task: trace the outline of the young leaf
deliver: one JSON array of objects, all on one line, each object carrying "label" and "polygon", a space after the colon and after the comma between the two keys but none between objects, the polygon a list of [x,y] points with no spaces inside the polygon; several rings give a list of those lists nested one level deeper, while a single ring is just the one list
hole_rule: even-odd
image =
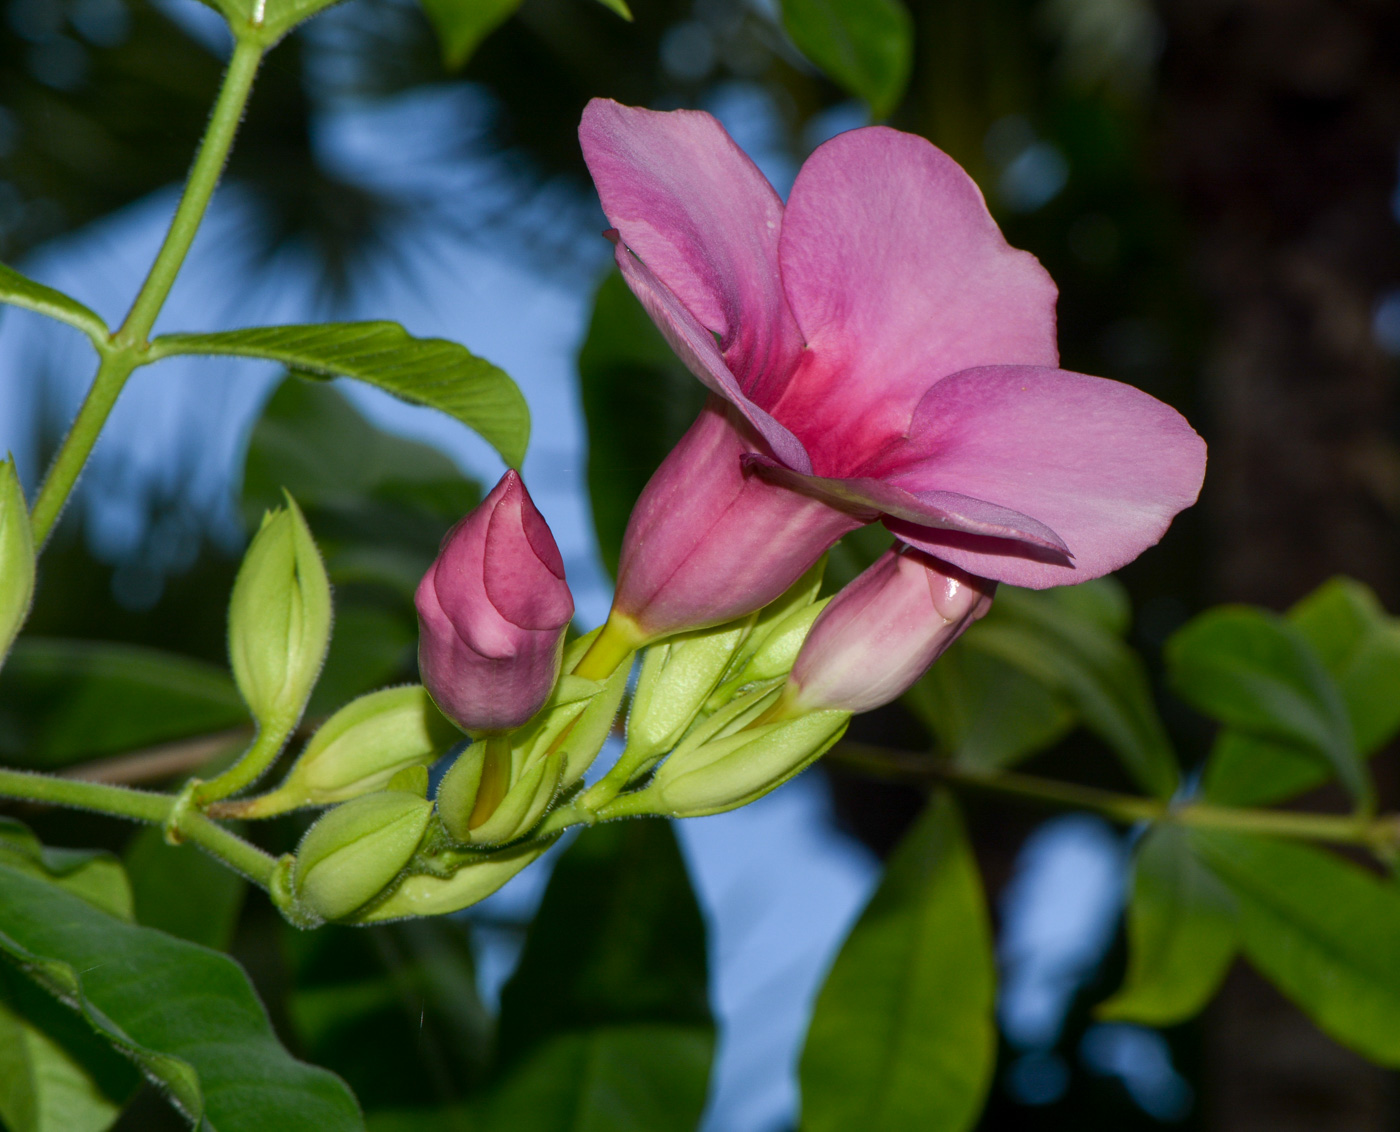
[{"label": "young leaf", "polygon": [[438,37],[445,66],[450,70],[458,70],[465,65],[482,41],[520,7],[522,0],[422,0],[424,9]]},{"label": "young leaf", "polygon": [[197,1126],[203,1121],[219,1132],[340,1132],[364,1127],[353,1096],[333,1074],[294,1060],[275,1038],[266,1015],[241,969],[225,956],[161,933],[116,919],[50,882],[0,863],[0,954],[51,994],[74,1007],[101,1038],[135,1062],[166,1090],[175,1106]]},{"label": "young leaf", "polygon": [[1236,952],[1237,908],[1230,891],[1195,856],[1181,827],[1163,824],[1148,831],[1136,853],[1133,893],[1128,911],[1129,966],[1123,989],[1097,1009],[1100,1018],[1158,1027],[1177,1024],[1196,1015],[1215,994]]},{"label": "young leaf", "polygon": [[891,857],[883,881],[845,944],[819,995],[801,1064],[803,1132],[843,1132],[857,1128],[877,1132],[922,1128],[959,1132],[976,1124],[997,1057],[993,1011],[995,974],[990,928],[980,878],[953,801],[940,793]]},{"label": "young leaf", "polygon": [[968,648],[986,652],[1020,668],[1072,704],[1085,725],[1113,748],[1132,777],[1147,790],[1167,798],[1177,789],[1178,772],[1172,747],[1156,711],[1147,674],[1140,657],[1108,626],[1120,623],[1111,601],[1075,601],[1066,605],[1052,590],[1041,594],[1003,586],[989,616],[964,637]]},{"label": "young leaf", "polygon": [[513,468],[523,461],[530,429],[528,408],[517,386],[502,370],[458,344],[446,340],[413,338],[397,323],[378,321],[252,328],[220,333],[163,335],[152,342],[150,360],[183,354],[238,355],[276,361],[299,373],[320,378],[349,377],[374,385],[408,402],[437,408],[479,432]]},{"label": "young leaf", "polygon": [[64,293],[30,279],[4,264],[0,264],[0,302],[31,310],[80,329],[92,339],[105,341],[107,334],[105,323],[96,313]]},{"label": "young leaf", "polygon": [[909,78],[913,53],[913,23],[902,0],[781,0],[783,24],[799,50],[847,91],[869,103],[874,118],[885,118],[899,103]]},{"label": "young leaf", "polygon": [[1359,802],[1373,802],[1375,793],[1369,770],[1358,754],[1347,709],[1339,690],[1313,648],[1297,629],[1265,610],[1236,606],[1215,608],[1193,619],[1168,641],[1165,652],[1171,683],[1188,703],[1240,733],[1282,742],[1307,752],[1333,771]]},{"label": "young leaf", "polygon": [[[660,820],[604,825],[585,831],[557,863],[518,967],[503,992],[499,1036],[502,1077],[490,1103],[504,1128],[579,1129],[633,1128],[664,1132],[694,1129],[702,1113],[714,1036],[708,1008],[703,921],[670,826]],[[544,1081],[550,1081],[549,1121],[512,1123],[506,1114],[517,1113]]]},{"label": "young leaf", "polygon": [[18,641],[0,679],[0,760],[23,767],[50,768],[192,736],[221,731],[249,723],[229,674],[202,661],[143,647],[113,643],[29,638]]},{"label": "young leaf", "polygon": [[651,475],[694,420],[705,403],[705,388],[686,370],[616,271],[606,277],[598,290],[588,332],[578,358],[582,402],[588,431],[588,484],[594,525],[605,566],[615,576],[624,531],[633,506]]},{"label": "young leaf", "polygon": [[[1394,691],[1400,684],[1400,621],[1388,615],[1370,589],[1350,578],[1333,578],[1289,610],[1287,619],[1309,642],[1340,689],[1361,756],[1371,756],[1384,746],[1400,728],[1400,698]],[[1218,737],[1207,765],[1203,789],[1207,799],[1224,804],[1254,806],[1274,804],[1321,784],[1329,777],[1328,769],[1306,750],[1268,738],[1227,730]]]},{"label": "young leaf", "polygon": [[1240,944],[1251,962],[1332,1037],[1382,1065],[1400,1067],[1400,889],[1326,852],[1300,844],[1250,836],[1197,830],[1191,833],[1192,846],[1230,888],[1240,904]]}]

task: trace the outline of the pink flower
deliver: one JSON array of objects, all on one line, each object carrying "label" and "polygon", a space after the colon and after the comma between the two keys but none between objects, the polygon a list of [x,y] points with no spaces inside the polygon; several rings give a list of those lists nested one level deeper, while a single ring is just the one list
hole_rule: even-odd
[{"label": "pink flower", "polygon": [[653,112],[596,99],[585,109],[579,137],[617,241],[616,260],[628,283],[686,364],[717,396],[646,489],[625,538],[614,610],[639,641],[738,616],[775,598],[845,531],[878,518],[908,543],[976,576],[1034,588],[1085,581],[1119,568],[1159,540],[1174,516],[1196,498],[1204,474],[1205,445],[1177,412],[1133,387],[1057,369],[1054,284],[1033,256],[1007,246],[972,180],[951,159],[922,138],[878,126],[851,131],[821,145],[804,164],[785,205],[714,118],[696,111]]},{"label": "pink flower", "polygon": [[420,625],[419,664],[422,681],[438,707],[466,731],[495,732],[517,727],[536,713],[548,697],[558,678],[563,637],[574,610],[560,554],[550,531],[515,471],[508,471],[486,499],[447,534],[440,553],[419,584],[414,598]]},{"label": "pink flower", "polygon": [[783,694],[784,715],[831,709],[860,713],[893,701],[909,688],[968,626],[989,610],[997,583],[965,573],[914,549],[897,545],[838,593],[821,612],[801,648]]}]

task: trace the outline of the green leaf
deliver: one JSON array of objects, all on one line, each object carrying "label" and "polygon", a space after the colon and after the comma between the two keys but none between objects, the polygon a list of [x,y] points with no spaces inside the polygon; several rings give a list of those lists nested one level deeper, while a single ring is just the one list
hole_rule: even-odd
[{"label": "green leaf", "polygon": [[20,822],[0,816],[0,863],[17,870],[41,877],[78,896],[110,915],[130,921],[134,914],[133,892],[122,864],[105,851],[60,849],[43,846],[35,835]]},{"label": "green leaf", "polygon": [[502,1128],[561,1129],[632,1129],[663,1132],[694,1129],[703,1111],[714,1034],[708,1008],[704,924],[670,825],[658,820],[608,824],[584,831],[558,862],[529,933],[519,966],[503,991],[499,1035],[502,1075],[491,1103],[497,1113],[515,1113],[544,1081],[552,1081],[550,1108],[530,1122],[513,1124],[501,1115]]},{"label": "green leaf", "polygon": [[[1168,797],[1177,789],[1178,771],[1172,747],[1156,710],[1142,658],[1116,635],[1122,623],[1115,598],[1079,594],[1067,597],[1059,589],[1038,592],[1002,587],[990,614],[965,635],[966,647],[989,653],[1017,667],[1064,698],[1075,709],[1084,723],[1117,753],[1130,775],[1143,787],[1161,797]],[[1085,587],[1066,587],[1067,592]]]},{"label": "green leaf", "polygon": [[26,638],[17,642],[0,680],[0,760],[16,766],[49,768],[248,724],[247,714],[228,673],[203,662],[143,647],[103,642]]},{"label": "green leaf", "polygon": [[450,70],[458,70],[464,66],[484,39],[514,13],[520,6],[523,0],[422,0],[425,11],[436,32],[442,51],[444,65]]},{"label": "green leaf", "polygon": [[161,336],[151,344],[151,360],[182,354],[237,355],[276,361],[298,373],[320,378],[349,377],[377,386],[410,403],[431,406],[452,416],[481,434],[511,466],[518,467],[523,460],[530,430],[528,408],[517,386],[502,370],[456,343],[440,339],[415,339],[396,323],[381,321],[255,328],[208,334],[174,334]]},{"label": "green leaf", "polygon": [[[1288,620],[1311,644],[1340,689],[1352,726],[1358,751],[1365,757],[1377,753],[1400,729],[1400,698],[1394,691],[1400,684],[1400,621],[1387,615],[1371,590],[1354,580],[1338,577],[1324,584],[1288,611]],[[1207,764],[1203,787],[1205,798],[1223,804],[1254,806],[1274,804],[1319,785],[1329,777],[1331,771],[1305,750],[1263,737],[1227,730],[1220,733]]]},{"label": "green leaf", "polygon": [[1005,769],[1059,741],[1076,722],[1076,715],[1062,696],[1006,660],[958,642],[905,694],[904,701],[937,738],[941,751],[961,766],[983,770]]},{"label": "green leaf", "polygon": [[160,829],[151,825],[138,832],[125,849],[124,861],[131,884],[136,922],[220,951],[230,945],[247,888],[245,880],[191,844],[172,846],[167,844]]},{"label": "green leaf", "polygon": [[697,416],[707,397],[703,386],[685,369],[619,275],[614,270],[598,288],[588,333],[578,358],[582,400],[588,432],[588,481],[594,524],[604,564],[615,577],[622,537],[634,504],[651,475]]},{"label": "green leaf", "polygon": [[1215,994],[1237,951],[1237,907],[1231,892],[1197,859],[1181,826],[1161,825],[1149,830],[1137,851],[1132,897],[1128,910],[1129,965],[1124,987],[1096,1010],[1101,1019],[1133,1022],[1156,1027],[1174,1025],[1195,1016]]},{"label": "green leaf", "polygon": [[0,954],[51,994],[76,1008],[96,1033],[135,1062],[166,1091],[173,1104],[196,1125],[218,1132],[301,1132],[330,1132],[363,1128],[356,1102],[342,1082],[326,1071],[298,1062],[277,1042],[264,1011],[241,969],[224,955],[106,915],[87,902],[42,879],[0,863]]},{"label": "green leaf", "polygon": [[841,951],[819,995],[801,1064],[804,1132],[897,1132],[917,1128],[956,1132],[973,1127],[981,1111],[996,1060],[995,975],[991,931],[980,878],[954,802],[940,792],[889,860],[884,878]]},{"label": "green leaf", "polygon": [[598,0],[603,6],[614,12],[629,22],[633,21],[633,15],[628,5],[625,0]]},{"label": "green leaf", "polygon": [[1240,936],[1243,949],[1251,962],[1332,1037],[1382,1065],[1400,1066],[1400,889],[1324,851],[1295,843],[1242,835],[1200,831],[1192,831],[1191,844],[1234,893],[1241,907]]},{"label": "green leaf", "polygon": [[913,21],[901,0],[781,0],[783,23],[792,40],[803,54],[846,90],[869,103],[874,118],[884,118],[898,105],[908,81],[913,58]]},{"label": "green leaf", "polygon": [[95,341],[106,341],[108,328],[98,315],[81,303],[64,293],[30,279],[4,264],[0,264],[0,301],[45,315],[81,330]]},{"label": "green leaf", "polygon": [[560,1034],[531,1049],[481,1105],[484,1128],[494,1132],[694,1132],[703,1108],[713,1037],[695,1026],[635,1023]]},{"label": "green leaf", "polygon": [[1295,627],[1268,611],[1240,606],[1224,606],[1200,614],[1170,638],[1165,649],[1169,678],[1179,695],[1197,709],[1239,733],[1279,741],[1306,752],[1332,771],[1359,802],[1372,803],[1376,794],[1367,767],[1357,751],[1345,702],[1312,646]]}]

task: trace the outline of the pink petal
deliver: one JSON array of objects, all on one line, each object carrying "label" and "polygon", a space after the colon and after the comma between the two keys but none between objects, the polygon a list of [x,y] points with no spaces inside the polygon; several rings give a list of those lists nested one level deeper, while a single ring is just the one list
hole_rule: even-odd
[{"label": "pink petal", "polygon": [[802,345],[784,296],[778,265],[778,241],[783,219],[783,203],[762,174],[711,115],[697,111],[655,112],[596,98],[586,106],[580,127],[580,143],[606,214],[622,239],[704,326],[720,335],[726,360],[751,394],[784,379]]},{"label": "pink petal", "polygon": [[733,405],[768,443],[778,460],[801,472],[811,471],[811,462],[804,447],[791,432],[750,400],[720,354],[713,337],[644,263],[640,262],[626,247],[618,245],[615,257],[623,277],[678,356],[702,383]]},{"label": "pink petal", "polygon": [[1056,365],[1055,285],[1035,258],[1006,244],[973,180],[950,158],[924,139],[882,127],[868,127],[839,135],[815,150],[799,172],[784,217],[779,255],[787,298],[809,349],[778,405],[768,407],[804,440],[819,470],[850,470],[856,460],[903,433],[920,398],[939,379],[971,367],[998,364]]},{"label": "pink petal", "polygon": [[1033,588],[1081,582],[1117,570],[1161,538],[1174,515],[1196,501],[1205,471],[1206,445],[1179,413],[1136,388],[1110,380],[1039,367],[997,366],[966,371],[944,379],[931,389],[914,414],[909,445],[890,454],[883,478],[912,492],[951,492],[1029,516],[1053,530],[1067,546],[1072,560],[1010,540],[917,526],[901,518],[886,523],[901,539],[979,576]]}]

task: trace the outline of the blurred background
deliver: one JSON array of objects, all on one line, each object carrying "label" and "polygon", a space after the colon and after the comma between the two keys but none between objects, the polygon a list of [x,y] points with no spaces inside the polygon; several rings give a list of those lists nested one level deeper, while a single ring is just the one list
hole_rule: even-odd
[{"label": "blurred background", "polygon": [[[1247,600],[1280,610],[1335,573],[1353,574],[1400,608],[1400,4],[1368,0],[906,0],[915,30],[911,80],[887,120],[942,146],[976,178],[1011,243],[1036,253],[1057,281],[1063,366],[1130,382],[1182,409],[1212,446],[1203,501],[1121,577],[1134,610],[1129,638],[1153,666],[1164,639],[1206,603]],[[158,329],[199,330],[317,319],[394,318],[416,335],[453,338],[506,369],[522,386],[535,421],[525,476],[562,549],[584,629],[607,613],[610,564],[631,497],[699,406],[699,387],[663,353],[616,279],[574,130],[588,97],[712,111],[784,194],[807,152],[871,113],[803,59],[768,0],[635,0],[632,24],[585,0],[528,0],[458,68],[448,66],[423,9],[407,0],[345,0],[269,56],[224,184]],[[241,725],[238,703],[192,688],[169,734],[101,727],[112,682],[74,689],[72,673],[124,670],[125,695],[144,695],[139,665],[170,655],[223,664],[223,602],[249,527],[285,483],[304,505],[337,581],[337,639],[313,715],[374,686],[413,678],[412,588],[443,532],[503,470],[488,447],[452,421],[361,389],[298,382],[258,362],[176,359],[139,372],[127,388],[47,556],[24,662],[0,680],[0,761],[44,766]],[[1396,1080],[1324,1038],[1271,988],[1241,967],[1203,1018],[1166,1033],[1094,1021],[1089,1010],[1120,982],[1125,868],[1131,835],[1098,821],[969,799],[969,819],[999,926],[1002,1054],[984,1129],[1382,1130],[1400,1127]],[[0,257],[118,321],[159,242],[228,51],[221,19],[194,0],[5,0],[0,35]],[[805,776],[758,805],[677,830],[708,926],[711,997],[721,1036],[705,1125],[716,1132],[777,1132],[796,1120],[796,1059],[815,987],[919,804],[919,793],[834,767]],[[91,378],[88,347],[75,332],[12,309],[0,316],[0,435],[31,494]],[[346,1074],[368,1105],[404,1101],[362,1064],[308,986],[288,997],[324,933],[289,944],[262,903],[231,895],[217,924],[184,929],[234,946],[295,1047]],[[432,1085],[450,1099],[481,1041],[476,1012],[499,997],[545,878],[535,869],[473,913],[466,999],[440,998],[441,1032],[413,1039],[434,1042]],[[1098,739],[1052,717],[1033,768],[1117,788],[1128,784]],[[393,973],[445,942],[346,932],[342,966]],[[898,705],[857,721],[856,739],[911,750],[930,746],[920,714]],[[1203,723],[1162,691],[1159,706],[1187,760],[1205,753]],[[157,1128],[164,1109],[137,1104],[121,1127]],[[73,637],[109,642],[111,650],[73,651]]]}]

